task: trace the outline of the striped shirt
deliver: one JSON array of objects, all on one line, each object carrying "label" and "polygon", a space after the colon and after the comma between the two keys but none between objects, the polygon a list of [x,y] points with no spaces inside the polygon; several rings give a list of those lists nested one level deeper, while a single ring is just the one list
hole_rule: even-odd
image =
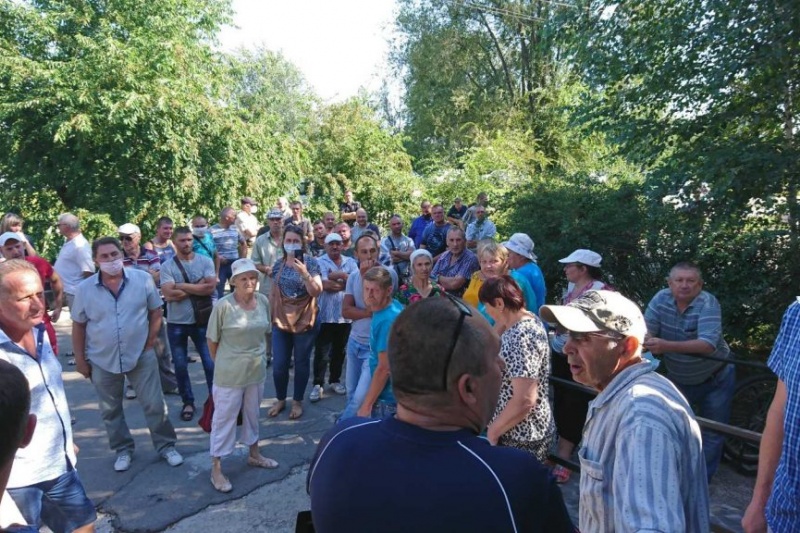
[{"label": "striped shirt", "polygon": [[[712,356],[727,358],[730,354],[730,349],[723,337],[722,331],[721,310],[718,300],[708,292],[702,291],[681,314],[670,289],[663,289],[656,294],[649,304],[645,314],[648,333],[652,336],[671,341],[703,340],[715,348]],[[665,352],[662,357],[671,380],[683,385],[697,385],[705,382],[726,363],[700,358],[692,355],[673,352]]]},{"label": "striped shirt", "polygon": [[129,257],[126,252],[123,261],[124,267],[134,267],[139,270],[149,273],[151,269],[156,271],[160,270],[161,261],[157,253],[140,246],[139,254],[137,258]]},{"label": "striped shirt", "polygon": [[239,257],[239,244],[245,242],[234,225],[229,226],[227,229],[222,227],[218,224],[214,224],[210,229],[212,235],[217,249],[218,256],[230,262],[237,260]]},{"label": "striped shirt", "polygon": [[[321,323],[351,323],[351,320],[342,317],[342,305],[345,293],[345,284],[342,284],[342,290],[336,291],[323,290],[318,299],[319,309],[319,317]],[[341,265],[337,265],[326,253],[317,259],[320,268],[321,278],[323,282],[327,280],[330,273],[335,272],[343,272],[349,275],[359,271],[357,262],[353,259],[345,256],[341,256]]]},{"label": "striped shirt", "polygon": [[776,532],[800,531],[800,451],[800,385],[800,297],[797,302],[790,305],[783,318],[781,328],[768,361],[768,365],[785,385],[787,393],[783,424],[783,441],[780,460],[776,470],[771,494],[767,505],[766,516],[770,528]]},{"label": "striped shirt", "polygon": [[706,467],[702,449],[700,429],[686,400],[671,382],[653,371],[655,367],[650,362],[642,362],[623,369],[589,405],[579,457],[581,466],[579,527],[581,531],[602,532],[623,531],[709,532],[709,511]]}]

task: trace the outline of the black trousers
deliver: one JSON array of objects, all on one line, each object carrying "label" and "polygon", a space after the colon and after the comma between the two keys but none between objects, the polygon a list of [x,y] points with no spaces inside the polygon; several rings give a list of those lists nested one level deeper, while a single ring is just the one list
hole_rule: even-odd
[{"label": "black trousers", "polygon": [[324,385],[326,369],[330,360],[330,372],[328,382],[333,383],[340,382],[345,356],[346,346],[350,333],[351,323],[322,323],[315,344],[315,350],[313,366],[314,372],[313,385]]},{"label": "black trousers", "polygon": [[[553,388],[554,396],[553,414],[559,436],[570,441],[576,445],[581,441],[583,429],[586,419],[588,407],[588,403],[592,400],[592,396],[580,391],[554,384]],[[551,375],[574,382],[566,356],[553,351],[551,361]]]}]

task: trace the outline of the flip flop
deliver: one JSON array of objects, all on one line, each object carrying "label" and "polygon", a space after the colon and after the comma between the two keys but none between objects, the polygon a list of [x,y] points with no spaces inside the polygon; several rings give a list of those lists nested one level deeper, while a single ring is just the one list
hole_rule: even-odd
[{"label": "flip flop", "polygon": [[275,417],[282,412],[285,408],[285,400],[279,400],[269,409],[267,413],[269,417]]},{"label": "flip flop", "polygon": [[279,466],[278,462],[272,459],[261,456],[262,457],[256,458],[252,457],[248,457],[247,464],[255,467],[273,469]]},{"label": "flip flop", "polygon": [[222,481],[218,483],[214,480],[213,474],[210,479],[213,486],[216,490],[223,493],[227,493],[232,491],[232,486],[229,480],[224,476],[223,477]]},{"label": "flip flop", "polygon": [[302,416],[303,412],[302,404],[299,402],[293,402],[291,410],[289,415],[289,419],[294,420],[298,419]]},{"label": "flip flop", "polygon": [[185,404],[182,409],[180,415],[181,420],[186,421],[190,421],[193,419],[195,412],[195,407],[190,404]]}]

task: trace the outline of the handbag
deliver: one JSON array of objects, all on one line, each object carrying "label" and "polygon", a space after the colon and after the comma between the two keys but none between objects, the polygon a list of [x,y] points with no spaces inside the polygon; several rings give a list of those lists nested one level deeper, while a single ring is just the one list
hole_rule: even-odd
[{"label": "handbag", "polygon": [[316,299],[307,294],[303,297],[293,298],[285,296],[280,290],[279,283],[285,265],[285,261],[279,270],[278,277],[272,285],[269,299],[271,316],[274,325],[283,331],[291,333],[303,333],[313,328],[317,317],[318,308]]},{"label": "handbag", "polygon": [[[213,416],[215,407],[214,408],[213,394],[210,394],[204,404],[201,416],[197,424],[202,428],[204,432],[209,433],[211,432]],[[237,426],[241,426],[243,422],[243,415],[241,409],[237,416]]]},{"label": "handbag", "polygon": [[[207,327],[213,307],[213,303],[211,295],[202,296],[190,295],[190,301],[194,312],[195,324],[200,327]],[[189,278],[180,260],[176,256],[173,260],[179,268],[186,283],[192,283]]]}]

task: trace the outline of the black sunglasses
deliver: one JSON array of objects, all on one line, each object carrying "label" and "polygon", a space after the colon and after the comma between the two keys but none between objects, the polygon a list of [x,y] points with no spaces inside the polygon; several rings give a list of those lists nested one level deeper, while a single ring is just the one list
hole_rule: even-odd
[{"label": "black sunglasses", "polygon": [[448,379],[447,379],[450,363],[452,359],[456,345],[462,329],[465,318],[473,316],[471,309],[460,299],[447,293],[444,293],[449,300],[453,303],[458,310],[460,314],[457,324],[452,337],[451,345],[445,360],[443,379],[443,388],[446,392],[448,388]]},{"label": "black sunglasses", "polygon": [[134,238],[130,235],[120,235],[120,240],[123,241],[132,241],[133,239]]}]

